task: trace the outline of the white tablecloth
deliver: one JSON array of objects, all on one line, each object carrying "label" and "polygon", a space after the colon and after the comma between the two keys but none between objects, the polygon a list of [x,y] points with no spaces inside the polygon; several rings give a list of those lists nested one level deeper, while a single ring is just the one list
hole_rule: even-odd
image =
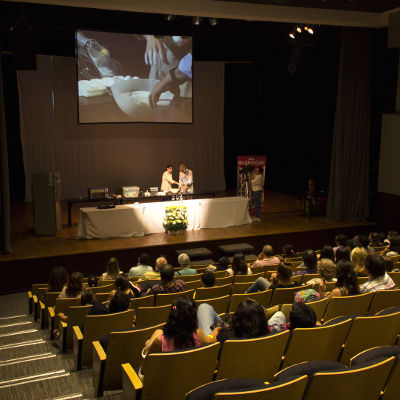
[{"label": "white tablecloth", "polygon": [[[77,238],[84,238],[88,239],[97,238],[126,237],[139,236],[147,234],[164,232],[163,221],[165,214],[165,207],[171,205],[177,205],[177,202],[157,202],[116,206],[114,209],[80,208],[80,220],[77,234]],[[228,197],[224,198],[187,200],[178,203],[187,206],[188,218],[188,230],[197,230],[203,228],[219,228],[242,225],[251,222],[248,210],[248,199],[244,197]]]}]

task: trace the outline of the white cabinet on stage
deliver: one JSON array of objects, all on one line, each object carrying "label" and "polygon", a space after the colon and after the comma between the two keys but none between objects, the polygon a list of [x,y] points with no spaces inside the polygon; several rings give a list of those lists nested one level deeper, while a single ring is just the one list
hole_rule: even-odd
[{"label": "white cabinet on stage", "polygon": [[54,172],[32,173],[32,191],[35,231],[36,235],[54,235],[61,229],[62,225],[61,194],[61,180],[60,171],[52,171]]}]

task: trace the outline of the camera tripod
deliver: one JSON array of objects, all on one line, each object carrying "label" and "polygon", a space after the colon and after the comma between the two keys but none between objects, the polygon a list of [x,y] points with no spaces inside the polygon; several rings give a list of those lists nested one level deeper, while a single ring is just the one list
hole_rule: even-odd
[{"label": "camera tripod", "polygon": [[241,196],[251,199],[251,191],[249,187],[249,183],[247,177],[246,177],[244,181],[241,184],[237,193],[238,196]]}]

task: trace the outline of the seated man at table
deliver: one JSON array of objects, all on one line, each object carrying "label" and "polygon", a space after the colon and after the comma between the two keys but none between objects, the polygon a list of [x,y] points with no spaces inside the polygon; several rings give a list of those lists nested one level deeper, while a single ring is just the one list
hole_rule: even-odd
[{"label": "seated man at table", "polygon": [[148,254],[146,253],[141,253],[139,257],[138,256],[138,261],[137,266],[133,267],[129,270],[128,277],[129,278],[131,278],[137,276],[143,276],[145,273],[154,271],[153,270],[153,269],[150,265],[150,258]]},{"label": "seated man at table", "polygon": [[154,294],[171,293],[175,293],[179,292],[186,291],[185,283],[181,280],[174,280],[174,272],[173,267],[169,264],[165,264],[167,265],[162,266],[160,272],[161,279],[161,283],[155,285],[147,291],[148,295]]},{"label": "seated man at table", "polygon": [[190,257],[185,253],[183,253],[178,256],[178,262],[181,269],[174,274],[178,276],[181,275],[193,275],[198,274],[196,270],[190,267]]}]

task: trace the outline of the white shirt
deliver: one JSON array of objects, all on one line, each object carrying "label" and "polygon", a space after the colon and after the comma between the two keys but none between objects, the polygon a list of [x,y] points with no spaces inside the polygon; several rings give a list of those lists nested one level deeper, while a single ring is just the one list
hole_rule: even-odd
[{"label": "white shirt", "polygon": [[179,183],[182,185],[186,185],[193,184],[193,174],[191,170],[190,169],[186,169],[185,173],[181,171],[179,175]]},{"label": "white shirt", "polygon": [[256,174],[254,178],[251,180],[252,190],[255,191],[262,191],[263,189],[263,175],[261,174]]},{"label": "white shirt", "polygon": [[161,191],[170,191],[172,187],[172,183],[174,183],[173,176],[172,178],[172,173],[165,171],[162,176]]}]

